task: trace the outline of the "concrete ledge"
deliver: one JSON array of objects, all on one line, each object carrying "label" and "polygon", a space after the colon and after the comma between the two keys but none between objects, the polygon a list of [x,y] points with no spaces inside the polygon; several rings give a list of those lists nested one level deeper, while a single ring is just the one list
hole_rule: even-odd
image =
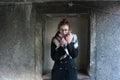
[{"label": "concrete ledge", "polygon": [[[78,74],[78,80],[90,80],[90,77],[86,75],[79,73]],[[43,77],[43,80],[51,80],[51,73],[47,73],[49,74],[43,75],[42,79]]]}]

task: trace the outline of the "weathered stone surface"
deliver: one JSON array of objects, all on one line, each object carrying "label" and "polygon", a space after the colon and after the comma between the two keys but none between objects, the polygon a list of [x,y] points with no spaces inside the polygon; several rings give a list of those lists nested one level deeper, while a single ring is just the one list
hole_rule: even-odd
[{"label": "weathered stone surface", "polygon": [[[0,41],[0,80],[36,80],[38,79],[35,79],[39,77],[39,80],[40,80],[40,76],[41,75],[36,73],[36,61],[35,56],[37,56],[33,53],[35,53],[35,46],[37,46],[33,43],[35,43],[34,34],[34,28],[33,24],[31,27],[31,24],[34,18],[30,16],[33,14],[31,13],[32,9],[32,5],[16,5],[12,4],[14,5],[0,6]],[[30,19],[33,18],[32,20]]]},{"label": "weathered stone surface", "polygon": [[120,13],[120,5],[113,5],[109,6],[105,5],[108,7],[104,7],[102,10],[102,13],[100,10],[100,12],[96,10],[96,39],[96,55],[95,60],[96,66],[95,64],[96,68],[96,73],[95,75],[96,79],[94,80],[119,80],[120,78],[120,66],[119,68],[120,64],[120,60],[119,58],[120,54],[119,53],[120,51],[119,46],[120,48],[119,42],[120,44],[120,34],[119,36],[120,30],[119,26],[120,24],[120,15],[117,13]]},{"label": "weathered stone surface", "polygon": [[0,0],[0,2],[39,2],[44,3],[42,2],[47,2],[60,1],[68,1],[66,2],[75,1],[120,1],[118,0]]}]

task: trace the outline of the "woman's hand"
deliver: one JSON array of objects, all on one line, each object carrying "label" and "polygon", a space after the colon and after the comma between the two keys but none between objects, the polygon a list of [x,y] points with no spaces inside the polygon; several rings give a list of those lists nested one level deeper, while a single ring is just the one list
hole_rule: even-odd
[{"label": "woman's hand", "polygon": [[64,47],[64,45],[68,44],[67,43],[67,42],[63,37],[62,40],[60,42],[61,46]]},{"label": "woman's hand", "polygon": [[73,36],[74,35],[70,32],[66,37],[67,44],[71,43]]}]

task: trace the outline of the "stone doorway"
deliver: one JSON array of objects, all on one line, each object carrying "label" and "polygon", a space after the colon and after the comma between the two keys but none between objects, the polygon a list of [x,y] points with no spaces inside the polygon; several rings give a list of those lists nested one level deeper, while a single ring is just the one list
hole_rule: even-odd
[{"label": "stone doorway", "polygon": [[89,14],[45,14],[45,26],[43,30],[44,30],[44,52],[43,73],[43,77],[44,79],[48,78],[48,80],[49,80],[50,72],[52,68],[54,62],[52,60],[50,56],[50,47],[51,39],[55,34],[57,30],[57,26],[60,20],[64,19],[62,18],[67,18],[69,20],[71,27],[72,32],[76,34],[77,34],[79,42],[79,55],[76,60],[76,62],[78,69],[78,76],[79,80],[88,79],[89,79],[88,75],[89,71],[90,53],[90,44],[89,46],[90,42],[90,34],[89,32],[90,28],[89,24],[90,24],[89,18],[90,18]]},{"label": "stone doorway", "polygon": [[[42,28],[43,36],[43,60],[42,73],[44,80],[49,80],[50,78],[50,74],[49,74],[52,68],[53,64],[53,62],[50,56],[50,42],[52,37],[55,33],[57,29],[57,25],[59,21],[63,18],[68,18],[70,22],[73,27],[73,32],[74,32],[78,35],[79,41],[79,45],[83,47],[80,47],[79,50],[79,55],[76,61],[78,69],[78,73],[79,72],[81,73],[79,79],[80,80],[84,80],[85,78],[89,79],[89,77],[87,76],[86,78],[86,75],[88,75],[90,68],[90,28],[91,24],[90,19],[90,14],[88,9],[84,9],[84,7],[78,5],[74,6],[73,7],[68,5],[68,3],[64,2],[59,2],[61,3],[55,2],[49,2],[47,3],[38,3],[34,5],[36,5],[37,15],[38,15],[43,19],[41,19],[43,24]],[[50,33],[52,34],[49,34]],[[47,49],[49,50],[46,50]]]}]

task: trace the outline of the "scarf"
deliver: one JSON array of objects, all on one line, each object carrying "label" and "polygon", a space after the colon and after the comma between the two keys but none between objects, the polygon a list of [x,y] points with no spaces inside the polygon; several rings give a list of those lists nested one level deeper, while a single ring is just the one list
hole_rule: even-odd
[{"label": "scarf", "polygon": [[[63,37],[60,33],[59,30],[55,35],[54,39],[53,43],[54,42],[56,46],[56,51],[61,45],[60,46],[60,41],[61,41]],[[64,49],[66,53],[59,59],[61,60],[67,57],[68,55],[71,60],[72,58],[69,53],[67,47],[66,46],[68,45],[64,45]],[[73,35],[71,43],[72,41],[74,44],[74,48],[78,48],[78,42],[76,34],[71,34]]]}]

